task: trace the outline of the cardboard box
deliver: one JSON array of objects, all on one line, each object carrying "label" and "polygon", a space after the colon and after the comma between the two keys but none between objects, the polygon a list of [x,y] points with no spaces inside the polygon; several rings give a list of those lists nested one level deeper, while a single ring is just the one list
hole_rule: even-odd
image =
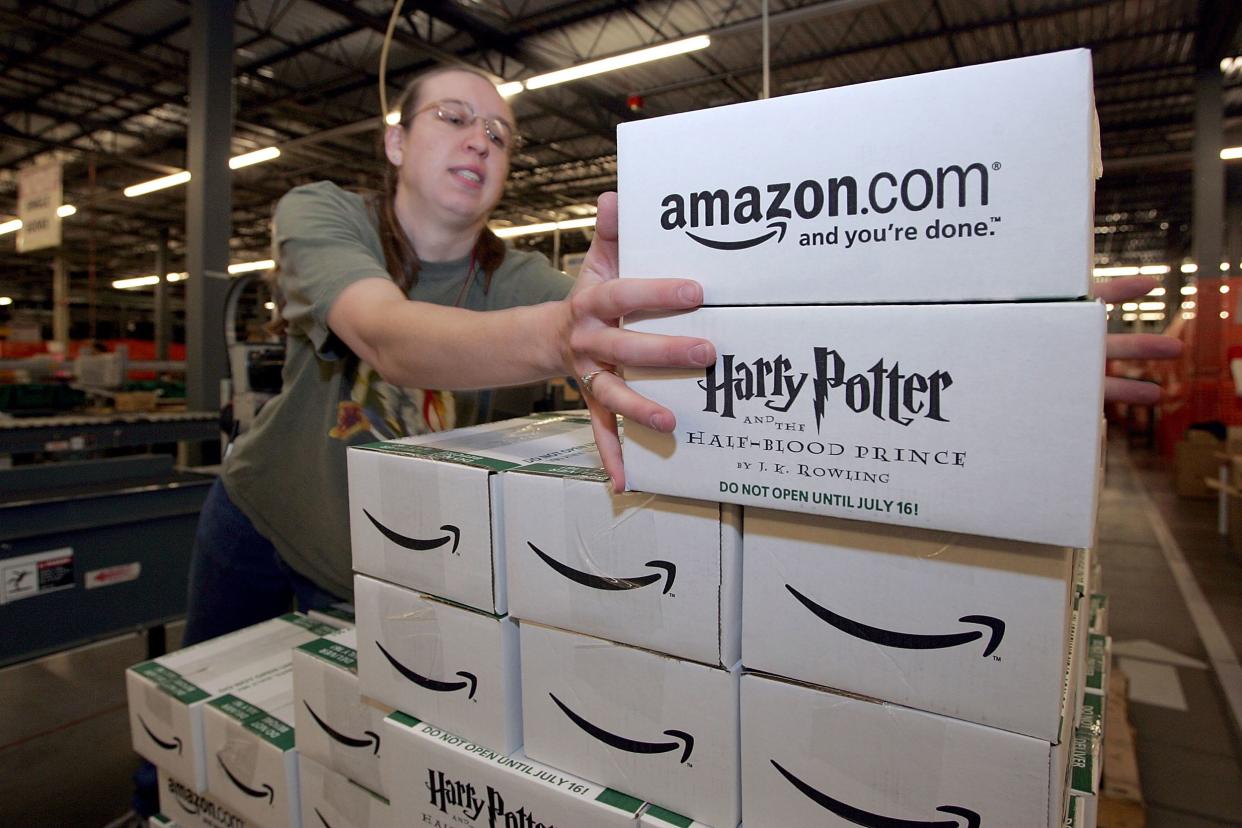
[{"label": "cardboard box", "polygon": [[1069,786],[1071,798],[1077,799],[1076,808],[1087,825],[1095,825],[1098,813],[1101,773],[1102,730],[1099,724],[1103,714],[1097,697],[1094,702],[1088,698],[1084,711],[1084,724],[1075,731],[1072,744],[1070,781]]},{"label": "cardboard box", "polygon": [[553,463],[521,467],[502,474],[505,509],[509,611],[515,617],[712,664],[733,665],[740,657],[741,582],[740,515],[736,506],[635,493],[612,494],[594,446]]},{"label": "cardboard box", "polygon": [[207,768],[202,715],[207,700],[253,681],[255,677],[290,668],[292,648],[335,631],[335,627],[312,621],[298,614],[289,614],[228,635],[222,636],[128,668],[126,678],[131,735],[133,748],[147,760],[192,785],[198,794],[207,792]]},{"label": "cardboard box", "polygon": [[1110,657],[1110,641],[1108,636],[1092,633],[1086,637],[1088,642],[1084,684],[1086,693],[1101,696],[1107,694],[1107,676]]},{"label": "cardboard box", "polygon": [[165,821],[160,824],[178,826],[182,828],[246,828],[247,823],[244,817],[222,804],[210,795],[197,793],[193,785],[182,782],[163,768],[156,768],[159,790],[159,806]]},{"label": "cardboard box", "polygon": [[329,769],[302,753],[299,758],[301,809],[305,826],[316,828],[396,828],[400,823],[388,800],[359,785],[343,775]]},{"label": "cardboard box", "polygon": [[381,796],[387,795],[381,773],[382,721],[387,712],[363,700],[357,670],[357,630],[349,629],[304,644],[293,651],[294,721],[299,753],[371,790]]},{"label": "cardboard box", "polygon": [[752,509],[748,509],[744,529],[743,663],[745,667],[1054,741],[1060,733],[1066,659],[1070,646],[1075,554],[1073,549]]},{"label": "cardboard box", "polygon": [[386,772],[393,789],[392,807],[406,825],[459,826],[466,828],[490,828],[504,826],[559,828],[627,828],[634,825],[643,802],[631,796],[532,761],[520,751],[510,754],[494,751],[397,711],[386,719],[386,738],[393,749],[385,753]]},{"label": "cardboard box", "polygon": [[357,608],[358,674],[362,695],[439,725],[508,754],[522,746],[521,690],[518,625],[511,617],[489,615],[364,576],[355,575],[355,597]]},{"label": "cardboard box", "polygon": [[288,659],[284,664],[209,700],[203,712],[203,728],[206,757],[208,792],[226,807],[245,818],[247,822],[267,828],[297,828],[301,825],[297,757],[295,747],[292,663]]},{"label": "cardboard box", "polygon": [[1090,53],[1076,50],[879,81],[626,123],[618,127],[619,252],[621,276],[684,276],[702,282],[707,305],[889,303],[1073,298],[1087,295],[1094,247],[1094,183],[1101,171]]},{"label": "cardboard box", "polygon": [[147,824],[150,828],[178,828],[177,824],[162,814],[154,814],[148,819]]},{"label": "cardboard box", "polygon": [[1210,433],[1197,429],[1187,431],[1181,440],[1175,445],[1174,466],[1174,489],[1179,496],[1190,498],[1211,498],[1217,495],[1206,483],[1206,479],[1218,480],[1220,469],[1220,461],[1216,456],[1225,446]]},{"label": "cardboard box", "polygon": [[308,618],[343,627],[352,627],[355,622],[355,610],[352,604],[345,602],[336,602],[325,608],[308,610],[306,614]]},{"label": "cardboard box", "polygon": [[522,628],[524,751],[532,758],[617,788],[709,825],[734,827],[739,819],[738,669],[726,670],[523,621]]},{"label": "cardboard box", "polygon": [[550,462],[594,442],[588,418],[571,413],[528,417],[464,429],[350,448],[348,452],[349,499],[353,566],[355,571],[488,612],[504,614],[507,610],[499,471],[536,462]]},{"label": "cardboard box", "polygon": [[678,419],[674,434],[664,434],[628,421],[623,448],[629,489],[1064,546],[1090,547],[1094,537],[1098,486],[1105,308],[1096,302],[963,305],[703,308],[692,312],[625,322],[634,331],[705,337],[716,344],[718,363],[700,372],[662,369],[627,369],[632,389],[672,409]]},{"label": "cardboard box", "polygon": [[747,673],[741,678],[743,766],[743,820],[747,828],[874,825],[1002,826],[1006,828],[1055,828],[1061,824],[1066,797],[1068,741],[1059,745],[993,728],[853,696],[835,694],[823,688]]},{"label": "cardboard box", "polygon": [[648,804],[639,817],[638,825],[642,828],[711,828],[703,823],[695,821],[676,813],[652,804]]},{"label": "cardboard box", "polygon": [[1108,627],[1108,596],[1094,592],[1090,597],[1090,615],[1089,630],[1091,634],[1106,635]]}]

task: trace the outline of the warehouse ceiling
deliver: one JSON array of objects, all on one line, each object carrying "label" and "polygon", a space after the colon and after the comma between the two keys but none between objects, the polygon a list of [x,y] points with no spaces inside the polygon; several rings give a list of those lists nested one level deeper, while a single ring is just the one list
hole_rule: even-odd
[{"label": "warehouse ceiling", "polygon": [[[770,0],[770,90],[774,96],[1077,47],[1092,48],[1106,172],[1097,192],[1097,264],[1167,263],[1188,252],[1192,194],[1191,165],[1196,65],[1242,54],[1242,3],[1223,0]],[[111,279],[153,273],[160,228],[168,228],[171,270],[180,270],[184,249],[185,187],[126,199],[123,187],[185,168],[191,4],[171,0],[0,0],[0,222],[16,210],[17,170],[50,158],[63,163],[64,201],[79,210],[62,223],[74,305],[94,299],[99,307],[150,308],[150,292],[113,290]],[[571,217],[616,183],[615,129],[620,122],[756,99],[762,91],[763,29],[760,0],[429,0],[409,0],[396,26],[386,70],[390,100],[413,74],[442,60],[465,62],[510,80],[696,34],[712,35],[709,49],[520,95],[511,100],[528,143],[514,156],[512,178],[495,218],[517,224]],[[378,172],[379,61],[392,0],[237,0],[235,10],[235,115],[231,155],[278,145],[280,158],[233,172],[233,262],[266,258],[271,206],[290,186],[326,178],[351,186],[373,185]],[[0,237],[0,292],[31,313],[50,312],[51,252],[18,254],[14,232]],[[1242,71],[1242,64],[1224,75],[1226,144],[1242,144]],[[583,232],[569,232],[561,239],[561,251],[586,249]],[[545,235],[520,241],[550,252],[552,240]]]}]

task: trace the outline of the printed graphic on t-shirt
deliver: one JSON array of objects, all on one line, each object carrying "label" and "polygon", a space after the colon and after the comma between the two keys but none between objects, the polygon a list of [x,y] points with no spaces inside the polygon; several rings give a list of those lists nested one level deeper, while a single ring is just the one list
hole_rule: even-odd
[{"label": "printed graphic on t-shirt", "polygon": [[359,434],[368,432],[374,439],[390,439],[452,429],[455,423],[455,411],[452,394],[446,391],[401,388],[385,382],[373,368],[364,362],[352,360],[342,380],[336,425],[329,431],[329,436],[341,440],[349,440]]}]

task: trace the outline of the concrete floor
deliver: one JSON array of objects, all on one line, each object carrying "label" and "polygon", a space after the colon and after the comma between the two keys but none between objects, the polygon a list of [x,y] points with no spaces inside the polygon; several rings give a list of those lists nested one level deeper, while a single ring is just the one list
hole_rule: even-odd
[{"label": "concrete floor", "polygon": [[[1119,442],[1113,441],[1101,507],[1099,553],[1103,566],[1103,589],[1110,597],[1110,631],[1116,647],[1133,647],[1133,641],[1148,641],[1206,665],[1173,667],[1186,710],[1132,699],[1130,709],[1137,732],[1140,769],[1150,828],[1214,828],[1242,825],[1242,741],[1208,654],[1175,582],[1146,505],[1150,503],[1163,519],[1236,653],[1242,651],[1242,562],[1216,532],[1216,502],[1183,500],[1171,493],[1168,472],[1148,453],[1127,455]],[[145,658],[145,640],[135,634],[0,671],[0,826],[107,826],[129,809],[131,775],[139,762],[129,748],[123,669]],[[179,628],[169,633],[170,647],[179,641]]]}]

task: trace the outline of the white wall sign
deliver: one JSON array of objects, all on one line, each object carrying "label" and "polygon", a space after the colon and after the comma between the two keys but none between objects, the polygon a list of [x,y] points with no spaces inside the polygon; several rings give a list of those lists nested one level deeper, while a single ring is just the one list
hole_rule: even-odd
[{"label": "white wall sign", "polygon": [[61,220],[57,213],[63,199],[61,167],[57,162],[24,168],[18,172],[18,217],[23,222],[17,237],[17,250],[22,253],[61,245]]}]

